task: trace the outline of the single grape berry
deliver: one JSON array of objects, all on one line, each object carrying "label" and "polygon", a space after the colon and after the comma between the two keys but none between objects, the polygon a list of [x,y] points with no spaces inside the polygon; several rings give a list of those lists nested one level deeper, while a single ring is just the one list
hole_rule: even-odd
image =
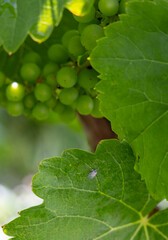
[{"label": "single grape berry", "polygon": [[14,82],[10,84],[9,84],[6,89],[6,96],[9,101],[16,101],[14,102],[22,100],[24,96],[24,88],[20,83]]},{"label": "single grape berry", "polygon": [[56,74],[59,69],[58,65],[57,64],[53,62],[50,62],[46,64],[43,69],[43,76],[46,77],[49,75],[54,74]]},{"label": "single grape berry", "polygon": [[77,100],[77,109],[79,113],[83,115],[87,115],[91,113],[93,109],[93,102],[92,98],[86,95],[81,95]]},{"label": "single grape berry", "polygon": [[98,99],[96,97],[93,101],[94,104],[93,109],[91,113],[92,116],[96,118],[100,118],[104,116],[103,115],[100,111],[100,103]]},{"label": "single grape berry", "polygon": [[41,56],[37,53],[33,51],[29,52],[25,55],[23,59],[23,63],[34,63],[40,65],[42,60],[41,61]]},{"label": "single grape berry", "polygon": [[104,32],[102,28],[99,25],[93,24],[86,26],[81,34],[81,42],[84,47],[89,51],[90,51],[96,46],[97,42],[98,39],[103,37],[104,36]]},{"label": "single grape berry", "polygon": [[76,84],[77,80],[77,75],[76,71],[73,68],[69,67],[64,67],[62,68],[58,71],[57,76],[56,78],[59,85],[65,88],[69,88],[74,86]]},{"label": "single grape berry", "polygon": [[85,27],[91,24],[98,24],[96,25],[100,24],[100,21],[98,19],[94,18],[90,23],[81,23],[81,21],[78,25],[78,30],[80,34],[81,34]]},{"label": "single grape berry", "polygon": [[37,100],[42,101],[40,102],[44,102],[48,100],[52,95],[52,91],[51,87],[46,84],[42,83],[38,84],[37,84],[34,90],[34,94]]},{"label": "single grape berry", "polygon": [[59,98],[60,102],[66,105],[70,105],[77,99],[78,95],[78,90],[76,88],[72,87],[73,88],[66,88],[62,89],[62,90],[59,95]]},{"label": "single grape berry", "polygon": [[75,29],[76,30],[72,29],[74,30],[70,30],[66,32],[65,33],[62,38],[61,40],[64,47],[67,48],[68,48],[69,42],[71,38],[75,36],[79,36],[79,32]]},{"label": "single grape berry", "polygon": [[78,82],[79,86],[83,87],[85,89],[90,89],[94,87],[98,81],[97,74],[98,76],[97,72],[92,69],[85,69],[81,70],[78,76]]},{"label": "single grape berry", "polygon": [[87,14],[83,16],[79,16],[73,15],[74,19],[78,22],[84,23],[88,23],[92,21],[94,19],[95,15],[95,8],[92,6],[90,10]]},{"label": "single grape berry", "polygon": [[44,120],[48,118],[49,114],[49,110],[47,106],[43,103],[37,103],[33,109],[32,112],[33,117],[34,117],[38,120]]},{"label": "single grape berry", "polygon": [[98,5],[99,10],[101,11],[104,16],[108,16],[109,17],[114,15],[117,14],[117,13],[119,9],[119,0],[99,0]]},{"label": "single grape berry", "polygon": [[68,53],[66,49],[63,45],[59,44],[54,44],[53,46],[52,44],[48,50],[48,56],[50,60],[56,62],[58,64],[66,63],[69,57]]},{"label": "single grape berry", "polygon": [[11,101],[7,102],[6,109],[7,107],[7,111],[10,115],[14,116],[18,116],[21,115],[24,111],[24,107],[22,102],[18,101],[19,102],[9,102]]},{"label": "single grape berry", "polygon": [[24,99],[24,106],[29,109],[32,109],[34,106],[36,102],[36,100],[33,94],[28,94],[30,95],[26,95]]},{"label": "single grape berry", "polygon": [[32,82],[33,83],[34,81],[35,83],[38,78],[40,74],[40,68],[34,63],[27,63],[23,65],[22,66],[20,70],[21,77],[22,77],[24,81]]},{"label": "single grape berry", "polygon": [[1,70],[0,73],[0,87],[2,87],[4,85],[5,81],[5,75]]},{"label": "single grape berry", "polygon": [[73,56],[77,58],[78,56],[82,55],[85,51],[85,49],[82,45],[80,40],[80,36],[75,36],[71,38],[69,42],[68,49],[69,53],[73,55]]}]

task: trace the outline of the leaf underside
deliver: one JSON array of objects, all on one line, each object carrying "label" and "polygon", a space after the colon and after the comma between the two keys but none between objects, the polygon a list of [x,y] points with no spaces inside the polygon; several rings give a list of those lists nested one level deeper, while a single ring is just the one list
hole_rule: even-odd
[{"label": "leaf underside", "polygon": [[24,41],[29,33],[32,39],[40,43],[46,40],[51,34],[54,28],[54,26],[59,24],[61,20],[63,14],[64,8],[68,9],[73,13],[80,15],[85,14],[92,5],[94,1],[86,0],[26,0],[11,0],[0,3],[0,43],[8,53],[12,53],[16,51]]},{"label": "leaf underside", "polygon": [[[134,171],[134,157],[131,149],[126,142],[120,142],[116,140],[107,140],[100,143],[95,154],[79,150],[68,150],[64,152],[61,158],[53,158],[42,161],[40,165],[40,170],[33,179],[33,190],[36,195],[44,199],[43,205],[30,208],[21,212],[19,217],[3,227],[6,234],[13,237],[18,240],[44,240],[48,239],[53,240],[85,240],[97,239],[110,240],[123,240],[128,239],[135,240],[157,240],[168,239],[168,210],[161,211],[149,218],[148,216],[152,209],[156,206],[156,202],[150,198],[144,182],[140,178],[139,174]],[[89,173],[97,168],[97,175],[92,179],[88,178]]]},{"label": "leaf underside", "polygon": [[106,37],[100,40],[97,47],[93,51],[91,55],[91,64],[100,74],[101,80],[96,89],[100,92],[99,98],[101,102],[101,109],[105,116],[111,121],[113,130],[117,133],[120,139],[126,139],[133,149],[137,159],[136,168],[146,182],[148,188],[152,196],[156,199],[168,198],[168,97],[168,24],[168,1],[164,0],[157,0],[153,1],[129,2],[127,5],[127,14],[120,15],[120,21],[112,24],[107,27],[105,31]]}]

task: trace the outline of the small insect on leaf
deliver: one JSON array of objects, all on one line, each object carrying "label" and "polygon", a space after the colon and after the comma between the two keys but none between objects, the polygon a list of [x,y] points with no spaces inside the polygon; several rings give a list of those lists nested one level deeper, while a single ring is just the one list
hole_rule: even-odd
[{"label": "small insect on leaf", "polygon": [[91,179],[92,179],[96,176],[97,172],[97,170],[94,170],[88,174],[88,178]]}]

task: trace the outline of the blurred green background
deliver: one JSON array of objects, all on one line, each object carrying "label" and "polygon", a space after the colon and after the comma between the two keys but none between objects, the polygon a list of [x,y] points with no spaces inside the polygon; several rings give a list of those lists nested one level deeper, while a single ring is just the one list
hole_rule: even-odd
[{"label": "blurred green background", "polygon": [[[31,178],[38,170],[38,163],[43,159],[61,155],[64,150],[70,148],[79,148],[85,150],[89,150],[86,136],[78,119],[69,124],[60,123],[56,116],[54,119],[52,115],[50,123],[34,121],[23,116],[15,118],[8,115],[5,109],[0,108],[0,225],[4,224],[13,218],[17,216],[17,212],[30,206],[41,203],[41,200],[36,197],[31,191]],[[0,231],[0,239],[7,239],[4,234]]]},{"label": "blurred green background", "polygon": [[19,117],[15,118],[8,115],[1,107],[0,112],[0,183],[5,185],[9,187],[13,187],[20,183],[21,179],[28,174],[34,174],[38,169],[38,163],[43,159],[61,155],[62,151],[69,148],[78,148],[82,149],[89,150],[86,137],[79,122],[76,120],[70,125],[66,125],[57,121],[54,123],[43,123],[34,121],[29,119],[25,117]]}]

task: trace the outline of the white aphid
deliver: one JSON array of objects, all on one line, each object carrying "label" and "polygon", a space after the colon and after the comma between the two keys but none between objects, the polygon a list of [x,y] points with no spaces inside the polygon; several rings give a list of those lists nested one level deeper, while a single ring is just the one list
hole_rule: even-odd
[{"label": "white aphid", "polygon": [[97,170],[94,170],[88,174],[88,178],[91,179],[92,179],[96,176],[97,172]]}]

